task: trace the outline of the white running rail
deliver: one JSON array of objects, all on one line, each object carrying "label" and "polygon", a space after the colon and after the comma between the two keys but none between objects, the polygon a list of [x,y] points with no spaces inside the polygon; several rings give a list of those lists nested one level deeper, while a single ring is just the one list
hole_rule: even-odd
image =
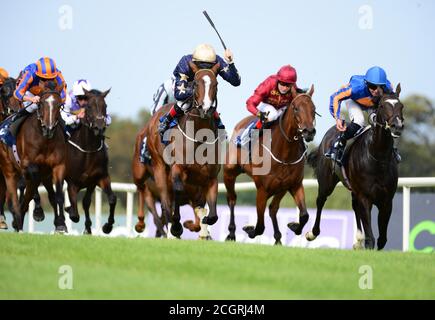
[{"label": "white running rail", "polygon": [[[411,216],[410,208],[411,204],[411,188],[426,187],[435,187],[435,177],[423,177],[419,178],[399,178],[398,184],[403,190],[403,234],[402,251],[408,251],[409,249],[410,218]],[[114,183],[112,185],[112,190],[116,192],[127,192],[126,215],[126,224],[127,236],[132,236],[134,199],[134,195],[136,192],[136,187],[134,184],[124,183]],[[103,195],[101,189],[97,188],[95,194],[95,214],[96,218],[95,225],[96,230],[101,230],[102,202]],[[235,187],[236,191],[247,191],[256,190],[254,182],[244,182],[242,183],[236,183]],[[304,179],[303,183],[305,188],[313,188],[318,186],[317,180],[313,179]],[[28,228],[29,232],[34,232],[34,224],[33,219],[28,218]],[[225,187],[223,183],[219,183],[218,192],[226,192]],[[32,200],[29,208],[29,212],[33,211],[34,205]],[[40,193],[45,193],[46,191],[44,187],[39,188]],[[71,221],[67,218],[67,226],[70,230]],[[66,205],[69,201],[68,200],[67,194],[65,191]],[[342,182],[337,185],[343,187]]]}]

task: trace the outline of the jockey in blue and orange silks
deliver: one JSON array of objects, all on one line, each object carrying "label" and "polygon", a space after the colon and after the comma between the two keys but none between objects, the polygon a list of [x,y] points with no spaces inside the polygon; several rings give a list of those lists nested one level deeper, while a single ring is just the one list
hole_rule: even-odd
[{"label": "jockey in blue and orange silks", "polygon": [[[201,44],[195,48],[193,54],[183,56],[176,67],[173,73],[175,78],[174,89],[174,96],[177,101],[167,114],[160,119],[160,125],[158,130],[161,135],[166,131],[174,118],[177,118],[191,107],[191,103],[185,103],[193,96],[193,89],[194,73],[189,65],[191,61],[197,65],[200,69],[210,69],[219,62],[220,66],[218,73],[222,78],[234,86],[239,86],[241,82],[240,76],[234,64],[232,52],[229,49],[225,50],[224,56],[225,60],[216,54],[212,46],[205,44]],[[217,110],[214,115],[217,125],[219,129],[225,129]]]},{"label": "jockey in blue and orange silks", "polygon": [[[344,150],[347,141],[355,136],[359,130],[365,126],[365,121],[363,111],[372,113],[375,106],[372,98],[378,96],[383,92],[388,93],[393,92],[393,88],[390,82],[387,78],[386,72],[381,67],[375,66],[367,71],[365,75],[356,75],[352,76],[348,84],[341,88],[330,97],[330,112],[336,121],[336,126],[340,134],[336,139],[329,150],[325,154],[326,157],[333,159],[340,165]],[[344,120],[341,117],[341,102],[346,101],[347,109],[351,122],[347,127]],[[397,139],[394,139],[395,145],[393,149],[398,162],[402,160],[397,150]]]},{"label": "jockey in blue and orange silks", "polygon": [[[9,129],[13,123],[16,128],[23,122],[26,117],[34,112],[38,109],[38,104],[40,100],[41,88],[39,85],[41,81],[55,81],[58,86],[62,87],[61,98],[63,103],[65,102],[66,96],[66,84],[64,79],[60,70],[58,70],[53,59],[46,57],[42,57],[35,63],[30,64],[21,71],[20,76],[17,82],[17,86],[14,92],[14,96],[18,101],[23,102],[24,107],[15,114],[5,120],[1,125],[2,129],[6,124],[8,129],[6,131],[2,130],[2,136],[10,135],[11,133]],[[5,140],[3,136],[1,140]]]}]

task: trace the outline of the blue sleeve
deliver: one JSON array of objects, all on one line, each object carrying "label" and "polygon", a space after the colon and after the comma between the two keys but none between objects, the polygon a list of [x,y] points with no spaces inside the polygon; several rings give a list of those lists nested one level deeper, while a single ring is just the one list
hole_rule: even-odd
[{"label": "blue sleeve", "polygon": [[234,63],[229,64],[223,59],[219,56],[217,56],[217,61],[220,65],[219,75],[225,80],[231,84],[232,85],[238,87],[241,83],[241,79],[237,69],[234,64]]},{"label": "blue sleeve", "polygon": [[175,69],[173,73],[175,80],[174,96],[177,101],[183,101],[189,98],[193,95],[193,90],[189,83],[189,82],[193,81],[193,77],[191,80],[191,72],[189,64],[189,60],[188,56],[183,56],[178,64]]},{"label": "blue sleeve", "polygon": [[331,114],[335,119],[339,119],[340,115],[341,103],[344,100],[351,98],[352,94],[352,88],[350,84],[346,85],[348,86],[343,86],[343,87],[333,94],[331,95],[330,100],[330,105],[329,109]]}]

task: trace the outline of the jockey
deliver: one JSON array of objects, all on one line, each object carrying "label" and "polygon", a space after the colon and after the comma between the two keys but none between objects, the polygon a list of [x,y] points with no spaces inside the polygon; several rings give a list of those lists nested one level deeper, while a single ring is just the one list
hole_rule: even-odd
[{"label": "jockey", "polygon": [[[234,86],[239,86],[241,82],[239,74],[234,64],[232,50],[226,49],[224,54],[225,62],[220,56],[216,55],[215,50],[210,45],[204,44],[200,44],[195,49],[193,54],[183,56],[176,67],[173,73],[175,80],[174,96],[177,101],[167,114],[160,119],[160,125],[158,130],[161,135],[166,131],[174,118],[177,118],[190,108],[191,104],[186,102],[191,99],[193,92],[193,88],[194,74],[189,65],[189,61],[193,61],[200,69],[210,69],[217,63],[221,64],[218,73],[222,78]],[[225,129],[217,110],[214,114],[218,129]]]},{"label": "jockey", "polygon": [[9,74],[8,73],[5,69],[0,67],[0,87],[1,87],[6,79],[9,78]]},{"label": "jockey", "polygon": [[255,116],[259,118],[257,122],[246,129],[240,138],[242,146],[249,137],[249,133],[251,129],[259,129],[261,131],[264,122],[271,124],[270,123],[278,119],[279,116],[285,111],[285,107],[289,105],[293,99],[291,90],[293,85],[299,93],[305,92],[298,88],[296,83],[297,79],[297,74],[296,69],[289,65],[282,66],[277,73],[266,78],[255,90],[253,95],[246,102],[247,109]]},{"label": "jockey", "polygon": [[161,107],[167,104],[176,102],[174,95],[174,86],[175,78],[173,75],[171,78],[167,80],[159,86],[156,92],[153,97],[153,104],[151,109],[151,113],[152,115],[156,113]]},{"label": "jockey", "polygon": [[[45,57],[41,58],[35,63],[28,65],[20,74],[20,76],[17,82],[17,86],[14,92],[14,97],[19,101],[24,103],[24,107],[11,117],[4,121],[2,126],[7,125],[9,129],[13,125],[15,131],[28,115],[32,114],[33,112],[37,110],[40,97],[38,96],[41,92],[41,88],[38,84],[42,81],[47,81],[51,80],[62,86],[61,98],[64,103],[66,96],[66,84],[61,72],[57,68],[55,62],[50,58]],[[1,129],[2,135],[7,136],[12,134],[10,129],[6,130]],[[6,140],[4,136],[2,140]]]},{"label": "jockey", "polygon": [[[79,123],[81,119],[85,117],[85,108],[88,103],[84,90],[91,91],[92,89],[91,83],[87,80],[81,79],[74,82],[72,89],[67,96],[66,101],[64,107],[61,111],[61,116],[67,128],[75,129]],[[106,120],[106,124],[108,127],[111,123],[111,118],[109,114],[107,114]]]},{"label": "jockey", "polygon": [[[347,141],[355,136],[359,130],[365,126],[365,121],[363,111],[367,111],[371,114],[375,106],[372,98],[380,95],[384,92],[387,93],[394,92],[390,82],[387,78],[386,72],[381,67],[375,66],[367,71],[365,75],[356,75],[352,76],[348,84],[344,86],[336,92],[330,96],[330,112],[336,121],[336,126],[340,134],[336,139],[329,150],[325,154],[326,157],[333,159],[340,165],[342,165],[342,158]],[[340,116],[340,112],[341,102],[346,100],[346,106],[351,122],[347,127],[345,122]],[[397,139],[394,139],[394,154],[399,163],[401,158],[397,150]]]}]

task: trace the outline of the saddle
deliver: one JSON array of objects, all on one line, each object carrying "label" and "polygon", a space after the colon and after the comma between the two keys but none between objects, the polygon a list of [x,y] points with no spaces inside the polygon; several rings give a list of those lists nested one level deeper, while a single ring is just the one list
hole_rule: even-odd
[{"label": "saddle", "polygon": [[346,188],[352,191],[348,177],[345,168],[348,161],[349,155],[349,151],[353,144],[366,132],[371,129],[371,125],[369,125],[359,130],[354,137],[347,142],[342,158],[342,166],[337,165],[335,161],[332,161],[333,165],[333,169],[334,173],[338,176],[340,180]]}]

